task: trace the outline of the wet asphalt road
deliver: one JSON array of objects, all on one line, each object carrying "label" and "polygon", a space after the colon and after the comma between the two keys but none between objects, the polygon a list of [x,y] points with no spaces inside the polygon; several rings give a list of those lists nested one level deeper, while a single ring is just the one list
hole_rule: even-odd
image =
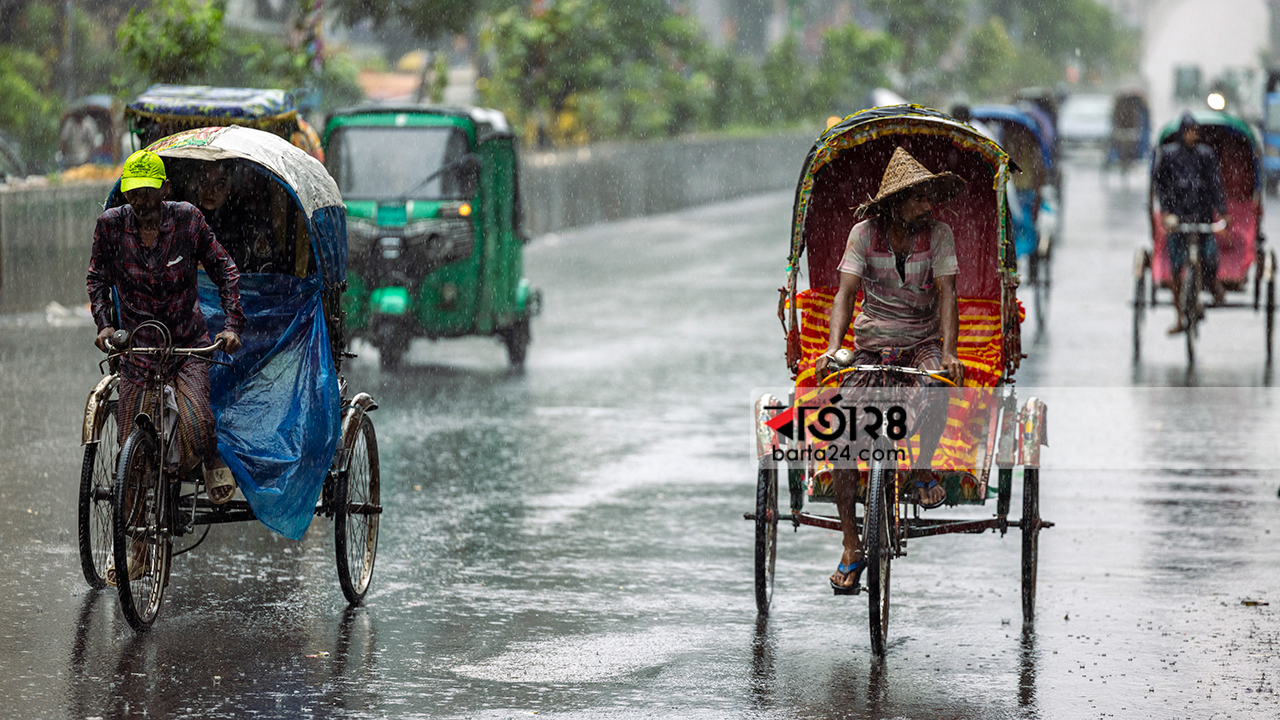
[{"label": "wet asphalt road", "polygon": [[[1143,181],[1101,177],[1093,158],[1068,167],[1067,234],[1058,251],[1049,329],[1033,342],[1019,378],[1050,401],[1051,440],[1042,477],[1042,515],[1058,525],[1041,533],[1038,619],[1025,630],[1020,619],[1017,534],[918,539],[894,566],[891,642],[883,664],[871,660],[865,597],[834,598],[825,581],[840,553],[837,534],[811,528],[780,531],[773,615],[758,624],[751,592],[754,476],[749,417],[752,388],[786,385],[775,289],[783,282],[791,195],[785,193],[540,238],[527,251],[527,275],[544,289],[546,311],[535,323],[528,373],[511,377],[497,343],[480,340],[415,345],[403,372],[384,375],[370,355],[347,370],[351,387],[375,394],[385,507],[373,586],[364,608],[346,609],[336,580],[331,523],[318,518],[302,542],[284,541],[257,525],[219,526],[196,552],[178,557],[161,616],[151,633],[135,636],[121,618],[113,591],[91,594],[80,577],[74,536],[79,413],[98,373],[89,327],[51,327],[41,315],[0,318],[0,560],[0,716],[23,718],[519,718],[535,714],[565,717],[794,718],[1272,718],[1277,716],[1280,500],[1273,446],[1280,425],[1263,365],[1261,318],[1247,311],[1210,314],[1196,371],[1188,373],[1182,343],[1162,336],[1171,311],[1151,315],[1141,364],[1130,362],[1130,260],[1146,236]],[[1179,394],[1186,385],[1240,387],[1247,413],[1221,408],[1220,395]],[[1110,431],[1098,418],[1123,418],[1130,432]],[[1198,412],[1214,420],[1188,431],[1186,418]],[[986,515],[991,506],[949,513]]]}]

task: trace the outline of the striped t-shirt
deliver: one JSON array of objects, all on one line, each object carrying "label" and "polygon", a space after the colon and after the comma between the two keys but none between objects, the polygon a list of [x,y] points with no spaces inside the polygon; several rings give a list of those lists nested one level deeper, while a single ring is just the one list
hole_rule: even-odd
[{"label": "striped t-shirt", "polygon": [[934,278],[959,274],[952,229],[947,225],[935,220],[929,229],[918,233],[904,265],[904,277],[899,277],[895,255],[889,247],[883,224],[877,217],[857,223],[851,230],[839,272],[862,276],[863,300],[861,311],[853,322],[855,345],[858,349],[878,351],[887,348],[904,348],[940,338],[940,318]]}]

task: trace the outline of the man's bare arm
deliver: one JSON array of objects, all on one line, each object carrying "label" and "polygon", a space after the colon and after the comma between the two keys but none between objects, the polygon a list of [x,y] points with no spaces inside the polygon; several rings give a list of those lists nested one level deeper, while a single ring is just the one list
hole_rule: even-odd
[{"label": "man's bare arm", "polygon": [[[833,354],[840,349],[852,318],[857,295],[861,287],[862,276],[841,272],[839,288],[834,298],[830,316],[827,354]],[[825,355],[818,358],[815,365],[816,377],[820,380],[826,373],[829,358]]]}]

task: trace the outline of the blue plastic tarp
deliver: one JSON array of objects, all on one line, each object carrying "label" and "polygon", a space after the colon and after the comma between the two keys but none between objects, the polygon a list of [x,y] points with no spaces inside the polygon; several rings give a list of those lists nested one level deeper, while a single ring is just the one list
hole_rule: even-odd
[{"label": "blue plastic tarp", "polygon": [[[322,310],[319,277],[300,278],[271,274],[241,275],[240,294],[248,323],[242,336],[243,347],[234,355],[231,367],[211,366],[211,403],[217,422],[218,451],[231,470],[257,518],[270,529],[292,539],[300,539],[308,527],[337,446],[340,424],[340,397],[327,329]],[[224,318],[216,288],[202,271],[199,288],[201,305],[211,336],[222,330]]]}]

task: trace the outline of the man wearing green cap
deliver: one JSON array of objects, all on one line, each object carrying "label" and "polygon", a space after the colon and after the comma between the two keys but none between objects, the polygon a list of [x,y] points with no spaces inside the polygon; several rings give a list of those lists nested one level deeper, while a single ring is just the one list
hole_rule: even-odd
[{"label": "man wearing green cap", "polygon": [[[211,345],[197,293],[197,265],[202,265],[210,279],[217,285],[226,319],[223,330],[216,336],[229,354],[238,350],[245,321],[238,290],[239,272],[199,211],[189,203],[165,201],[170,189],[162,159],[154,153],[140,150],[127,158],[119,185],[127,204],[106,210],[97,220],[87,284],[93,315],[99,331],[95,345],[107,352],[107,340],[116,329],[113,312],[118,310],[118,326],[131,332],[146,320],[158,320],[169,329],[174,347],[194,347]],[[207,492],[212,502],[225,502],[235,493],[235,481],[217,454],[207,364],[192,358],[178,358],[174,374],[178,409],[178,436],[185,474],[204,461]],[[121,358],[117,419],[121,443],[128,436],[138,409],[142,406],[145,379],[156,360],[146,355]],[[135,346],[155,346],[161,339],[151,328],[144,328],[135,335]]]}]

